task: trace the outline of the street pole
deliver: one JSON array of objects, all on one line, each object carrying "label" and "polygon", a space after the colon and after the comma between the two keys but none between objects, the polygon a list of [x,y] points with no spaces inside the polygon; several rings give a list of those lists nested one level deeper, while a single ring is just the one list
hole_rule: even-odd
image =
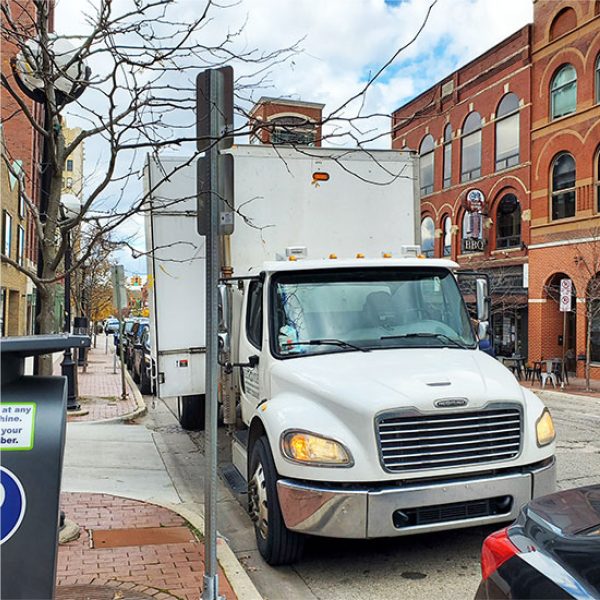
[{"label": "street pole", "polygon": [[[206,153],[209,164],[210,173],[209,208],[209,220],[206,239],[206,344],[207,348],[206,361],[206,416],[205,447],[206,467],[204,485],[205,527],[205,567],[202,600],[214,600],[218,598],[218,582],[216,548],[217,538],[216,520],[217,460],[217,406],[218,384],[218,299],[217,292],[220,272],[219,249],[219,199],[216,192],[218,149],[214,140]],[[213,107],[219,106],[219,88],[220,74],[212,68],[209,72],[209,92],[210,102]],[[218,111],[213,109],[210,113],[210,128],[212,140],[218,139],[219,134]]]},{"label": "street pole", "polygon": [[[78,391],[77,372],[77,365],[72,356],[72,351],[70,347],[64,350],[64,356],[61,365],[61,374],[67,378],[67,411],[76,411],[80,409],[80,405],[77,402]],[[68,334],[71,328],[71,312],[70,299],[71,275],[70,271],[72,264],[72,253],[70,232],[68,229],[65,234],[66,238],[66,245],[64,257],[64,266],[65,270],[64,283],[64,313],[65,317],[63,331]]]},{"label": "street pole", "polygon": [[[121,385],[122,391],[121,398],[123,401],[127,400],[127,395],[125,379],[124,354],[123,343],[124,330],[122,302],[122,296],[121,298],[122,289],[121,285],[117,285],[117,301],[119,309],[119,353],[121,372]],[[115,350],[115,356],[116,354],[116,348]]]}]

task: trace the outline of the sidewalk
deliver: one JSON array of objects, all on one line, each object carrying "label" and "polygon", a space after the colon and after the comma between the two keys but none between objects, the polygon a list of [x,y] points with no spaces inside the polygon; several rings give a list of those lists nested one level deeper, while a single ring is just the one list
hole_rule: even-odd
[{"label": "sidewalk", "polygon": [[[79,539],[59,545],[56,600],[199,600],[203,581],[204,559],[202,506],[178,491],[166,466],[177,458],[159,450],[162,439],[153,417],[140,418],[146,411],[144,399],[128,374],[126,379],[128,400],[121,401],[121,376],[118,364],[113,375],[114,346],[110,335],[107,355],[104,336],[98,336],[97,348],[89,349],[87,373],[78,368],[79,402],[88,413],[78,417],[68,417],[62,484],[61,507],[68,519],[81,527]],[[220,594],[227,600],[260,600],[260,596],[225,541],[219,538],[218,549]],[[192,442],[179,429],[180,445]],[[54,371],[60,375],[60,360]],[[191,459],[198,455],[187,452]]]},{"label": "sidewalk", "polygon": [[[122,391],[120,371],[120,364],[117,358],[115,369],[114,364],[115,348],[112,335],[108,336],[99,335],[97,339],[97,348],[91,347],[88,353],[88,365],[84,373],[82,367],[78,367],[78,400],[81,407],[81,414],[67,416],[69,421],[96,421],[133,418],[138,410],[142,408],[141,396],[136,400],[136,387],[128,374],[126,378],[127,401],[122,400]],[[61,375],[60,359],[54,363],[54,375]]]}]

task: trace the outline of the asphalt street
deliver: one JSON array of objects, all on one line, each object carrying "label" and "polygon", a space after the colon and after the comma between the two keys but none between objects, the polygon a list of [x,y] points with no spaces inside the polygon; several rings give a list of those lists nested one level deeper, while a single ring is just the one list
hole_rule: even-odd
[{"label": "asphalt street", "polygon": [[[222,481],[219,492],[219,532],[226,538],[266,600],[318,599],[323,600],[345,600],[378,598],[395,599],[452,599],[473,598],[480,579],[479,554],[482,541],[494,528],[475,528],[444,533],[371,541],[355,541],[314,538],[310,540],[303,561],[291,567],[271,568],[263,562],[255,549],[254,536],[250,521],[242,505]],[[543,396],[554,417],[558,442],[558,477],[560,489],[600,482],[600,400],[545,392]],[[179,495],[199,507],[202,501],[203,437],[201,433],[186,433],[180,430],[175,420],[176,407],[173,402],[164,403],[147,398],[150,409],[145,425],[153,430],[158,447]],[[228,441],[226,432],[221,428],[220,460],[223,464],[228,458]]]}]

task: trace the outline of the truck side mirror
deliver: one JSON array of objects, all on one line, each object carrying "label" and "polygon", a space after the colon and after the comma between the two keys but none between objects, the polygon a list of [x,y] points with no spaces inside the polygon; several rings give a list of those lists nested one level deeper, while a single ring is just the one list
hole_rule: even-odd
[{"label": "truck side mirror", "polygon": [[477,313],[477,319],[481,322],[487,322],[489,319],[489,307],[488,284],[487,279],[479,278],[476,281],[476,291]]},{"label": "truck side mirror", "polygon": [[220,333],[226,333],[229,331],[230,315],[229,290],[227,284],[218,284],[218,329]]}]

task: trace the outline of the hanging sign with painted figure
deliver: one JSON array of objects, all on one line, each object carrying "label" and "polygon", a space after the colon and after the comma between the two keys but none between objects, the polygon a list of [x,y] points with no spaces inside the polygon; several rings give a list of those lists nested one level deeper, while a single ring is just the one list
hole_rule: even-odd
[{"label": "hanging sign with painted figure", "polygon": [[561,312],[567,312],[571,311],[572,307],[572,279],[561,279],[560,286],[560,298],[559,307]]}]

